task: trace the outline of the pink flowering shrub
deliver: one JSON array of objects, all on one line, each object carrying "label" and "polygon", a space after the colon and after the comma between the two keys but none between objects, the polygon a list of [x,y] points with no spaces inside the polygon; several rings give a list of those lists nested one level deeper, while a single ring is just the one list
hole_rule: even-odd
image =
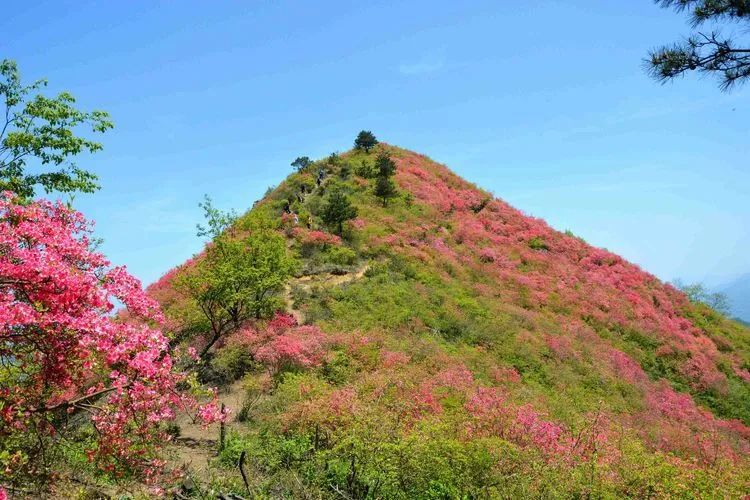
[{"label": "pink flowering shrub", "polygon": [[646,381],[647,377],[638,363],[633,360],[626,354],[616,349],[611,349],[610,354],[609,361],[616,374],[627,381],[633,383],[642,383]]},{"label": "pink flowering shrub", "polygon": [[367,224],[367,222],[362,218],[356,218],[348,222],[354,228],[360,230],[364,228]]},{"label": "pink flowering shrub", "polygon": [[327,342],[327,338],[318,327],[308,325],[298,326],[293,316],[277,312],[264,328],[258,329],[254,326],[248,326],[236,333],[231,341],[243,344],[250,352],[255,360],[265,365],[272,374],[279,372],[282,368],[295,367],[303,368],[317,366],[323,361]]},{"label": "pink flowering shrub", "polygon": [[539,414],[528,405],[522,406],[517,408],[507,402],[501,391],[496,388],[478,387],[466,404],[466,408],[472,418],[467,425],[467,431],[472,436],[497,436],[523,446],[530,446],[541,450],[550,456],[562,453],[570,453],[572,449],[572,442],[561,426],[542,419]]},{"label": "pink flowering shrub", "polygon": [[[159,443],[166,439],[158,424],[173,419],[178,409],[198,408],[197,402],[176,389],[185,376],[174,370],[168,340],[157,327],[163,320],[158,304],[144,293],[139,282],[122,267],[112,267],[102,255],[91,250],[89,225],[82,215],[58,203],[43,201],[20,205],[11,193],[4,193],[0,199],[0,357],[0,380],[0,451],[24,457],[25,466],[0,474],[0,478],[33,474],[42,456],[31,452],[22,437],[34,436],[32,448],[42,441],[54,449],[55,437],[66,430],[60,426],[59,415],[86,412],[97,432],[89,456],[104,469],[115,471],[124,468],[153,475],[160,465],[156,453]],[[203,407],[199,413],[207,422],[222,417],[215,408]],[[116,301],[123,304],[126,315],[112,316]]]},{"label": "pink flowering shrub", "polygon": [[383,350],[380,354],[381,362],[382,366],[386,368],[391,368],[395,366],[407,364],[410,360],[410,356],[402,352],[398,352]]},{"label": "pink flowering shrub", "polygon": [[329,245],[336,246],[341,245],[341,238],[336,235],[317,230],[307,230],[302,228],[298,228],[295,231],[296,238],[304,245],[322,247]]}]

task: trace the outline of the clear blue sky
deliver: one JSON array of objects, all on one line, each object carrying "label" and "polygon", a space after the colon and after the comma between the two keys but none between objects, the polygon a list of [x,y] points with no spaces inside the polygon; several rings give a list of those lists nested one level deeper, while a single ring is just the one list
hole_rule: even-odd
[{"label": "clear blue sky", "polygon": [[649,1],[407,2],[174,1],[93,2],[89,1],[8,2],[0,20],[2,56],[17,60],[26,80],[48,76],[52,90],[70,90],[84,107],[110,111],[117,127],[102,138],[106,150],[78,162],[101,175],[102,191],[76,199],[76,206],[96,221],[105,253],[148,283],[201,248],[201,241],[194,235],[202,194],[209,193],[219,207],[244,209],[290,172],[289,162],[299,155],[318,157],[348,149],[359,129],[370,129],[387,142],[425,153],[519,208],[620,254],[665,279],[680,278],[717,284],[750,271],[750,185],[749,88],[721,95],[713,81],[691,77],[663,87],[647,78],[640,64],[648,49],[688,33],[686,18]]}]

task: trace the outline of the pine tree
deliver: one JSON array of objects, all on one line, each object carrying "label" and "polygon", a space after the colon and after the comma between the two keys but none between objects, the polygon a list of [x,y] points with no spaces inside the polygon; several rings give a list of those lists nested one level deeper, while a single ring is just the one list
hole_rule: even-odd
[{"label": "pine tree", "polygon": [[354,142],[355,149],[363,150],[367,153],[375,146],[378,144],[378,141],[373,133],[370,131],[361,130]]},{"label": "pine tree", "polygon": [[396,168],[395,162],[393,161],[387,153],[383,152],[378,155],[376,162],[376,169],[379,177],[390,177],[395,174]]},{"label": "pine tree", "polygon": [[341,236],[343,232],[343,223],[348,220],[354,219],[357,215],[357,209],[351,203],[348,197],[342,191],[338,190],[330,194],[321,214],[323,221],[330,226],[336,227],[338,236]]},{"label": "pine tree", "polygon": [[302,156],[295,159],[291,164],[291,166],[295,167],[298,171],[301,171],[308,167],[308,166],[312,164],[312,162],[310,158],[306,156]]},{"label": "pine tree", "polygon": [[[720,35],[717,30],[710,31],[696,31],[683,42],[668,46],[663,46],[651,52],[646,62],[647,68],[652,77],[662,82],[671,80],[690,71],[719,75],[721,90],[727,90],[750,77],[750,40],[744,40],[738,44],[737,40],[730,37]],[[658,4],[665,8],[673,7],[677,11],[688,10],[692,12],[691,23],[694,28],[704,24],[715,24],[721,21],[731,23],[744,24],[745,32],[750,28],[750,2],[746,0],[657,0]]]},{"label": "pine tree", "polygon": [[397,193],[395,185],[390,177],[383,176],[379,176],[376,181],[375,190],[374,192],[377,197],[381,198],[384,207],[387,206],[388,199],[394,197]]}]

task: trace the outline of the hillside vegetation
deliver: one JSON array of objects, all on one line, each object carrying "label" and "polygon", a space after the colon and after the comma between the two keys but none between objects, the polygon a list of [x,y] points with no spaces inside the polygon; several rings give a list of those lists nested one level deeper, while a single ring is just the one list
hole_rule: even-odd
[{"label": "hillside vegetation", "polygon": [[[684,294],[609,251],[593,247],[569,232],[561,233],[474,186],[427,157],[380,143],[316,161],[298,157],[297,170],[237,220],[213,214],[214,232],[206,251],[170,272],[148,289],[168,317],[173,341],[204,353],[199,369],[203,381],[240,391],[242,404],[234,408],[224,448],[181,494],[199,496],[213,490],[247,496],[317,498],[448,498],[614,496],[739,497],[750,492],[750,330],[703,305],[690,303]],[[257,276],[238,272],[264,265],[281,273],[259,293]],[[255,285],[252,312],[230,309],[248,282]],[[204,279],[210,266],[212,280],[229,279],[232,285],[220,290]]]}]

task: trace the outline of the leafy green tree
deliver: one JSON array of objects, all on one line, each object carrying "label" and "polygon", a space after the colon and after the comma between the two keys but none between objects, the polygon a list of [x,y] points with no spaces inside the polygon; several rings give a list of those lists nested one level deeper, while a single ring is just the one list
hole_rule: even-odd
[{"label": "leafy green tree", "polygon": [[249,236],[240,237],[235,234],[236,216],[218,211],[208,200],[202,204],[207,218],[207,227],[199,227],[199,235],[212,236],[212,242],[207,246],[203,257],[196,260],[195,264],[178,278],[177,286],[191,297],[207,322],[211,334],[199,357],[204,357],[218,340],[227,333],[237,328],[244,322],[252,318],[257,319],[271,315],[278,304],[277,293],[297,268],[297,263],[287,250],[285,239],[277,232],[261,223],[250,229]]},{"label": "leafy green tree", "polygon": [[343,232],[343,223],[349,220],[354,219],[357,215],[357,209],[351,203],[348,197],[340,190],[336,190],[329,195],[327,202],[323,208],[321,215],[322,219],[327,225],[335,227],[337,229],[336,233],[341,236]]},{"label": "leafy green tree", "polygon": [[367,153],[374,147],[378,144],[378,141],[373,133],[370,131],[361,130],[355,140],[354,145],[356,149],[363,150]]},{"label": "leafy green tree", "polygon": [[384,177],[390,177],[394,175],[396,171],[396,164],[390,157],[386,152],[382,152],[377,156],[376,163],[376,169],[379,176]]},{"label": "leafy green tree", "polygon": [[395,197],[397,193],[396,187],[390,177],[382,176],[378,176],[376,181],[375,188],[374,192],[377,197],[381,199],[384,207],[387,206],[388,199]]},{"label": "leafy green tree", "polygon": [[308,167],[313,163],[310,158],[306,156],[302,156],[295,159],[291,164],[291,166],[295,167],[298,171],[302,171]]},{"label": "leafy green tree", "polygon": [[687,295],[688,299],[692,302],[700,303],[704,304],[725,315],[729,314],[730,306],[728,298],[723,294],[719,292],[712,293],[701,283],[686,284],[679,280],[674,280],[673,285]]},{"label": "leafy green tree", "polygon": [[[5,119],[0,130],[0,191],[10,190],[25,198],[34,197],[36,185],[42,186],[47,193],[55,191],[63,193],[81,192],[90,193],[98,189],[97,176],[76,166],[70,159],[84,151],[95,152],[102,149],[102,145],[77,134],[81,126],[88,125],[94,133],[102,133],[113,127],[108,114],[102,111],[83,112],[75,108],[75,99],[69,92],[63,92],[54,97],[47,97],[36,92],[47,85],[47,80],[39,80],[29,85],[22,85],[19,71],[15,62],[7,59],[0,62],[0,94],[5,105]],[[35,172],[29,172],[29,167],[34,168]]]},{"label": "leafy green tree", "polygon": [[[721,90],[727,90],[750,77],[750,40],[745,39],[739,42],[731,36],[723,36],[716,30],[709,31],[697,31],[689,36],[685,41],[651,51],[647,60],[647,68],[652,77],[659,81],[668,81],[689,71],[718,75]],[[695,29],[707,23],[731,22],[744,26],[741,32],[747,33],[750,26],[750,2],[746,0],[655,0],[663,8],[673,8],[678,11],[691,10],[691,24]]]},{"label": "leafy green tree", "polygon": [[231,229],[239,217],[234,210],[225,212],[213,206],[212,199],[206,194],[203,202],[199,203],[199,207],[203,209],[207,225],[196,224],[198,237],[209,237],[213,240],[219,237],[226,231]]}]

